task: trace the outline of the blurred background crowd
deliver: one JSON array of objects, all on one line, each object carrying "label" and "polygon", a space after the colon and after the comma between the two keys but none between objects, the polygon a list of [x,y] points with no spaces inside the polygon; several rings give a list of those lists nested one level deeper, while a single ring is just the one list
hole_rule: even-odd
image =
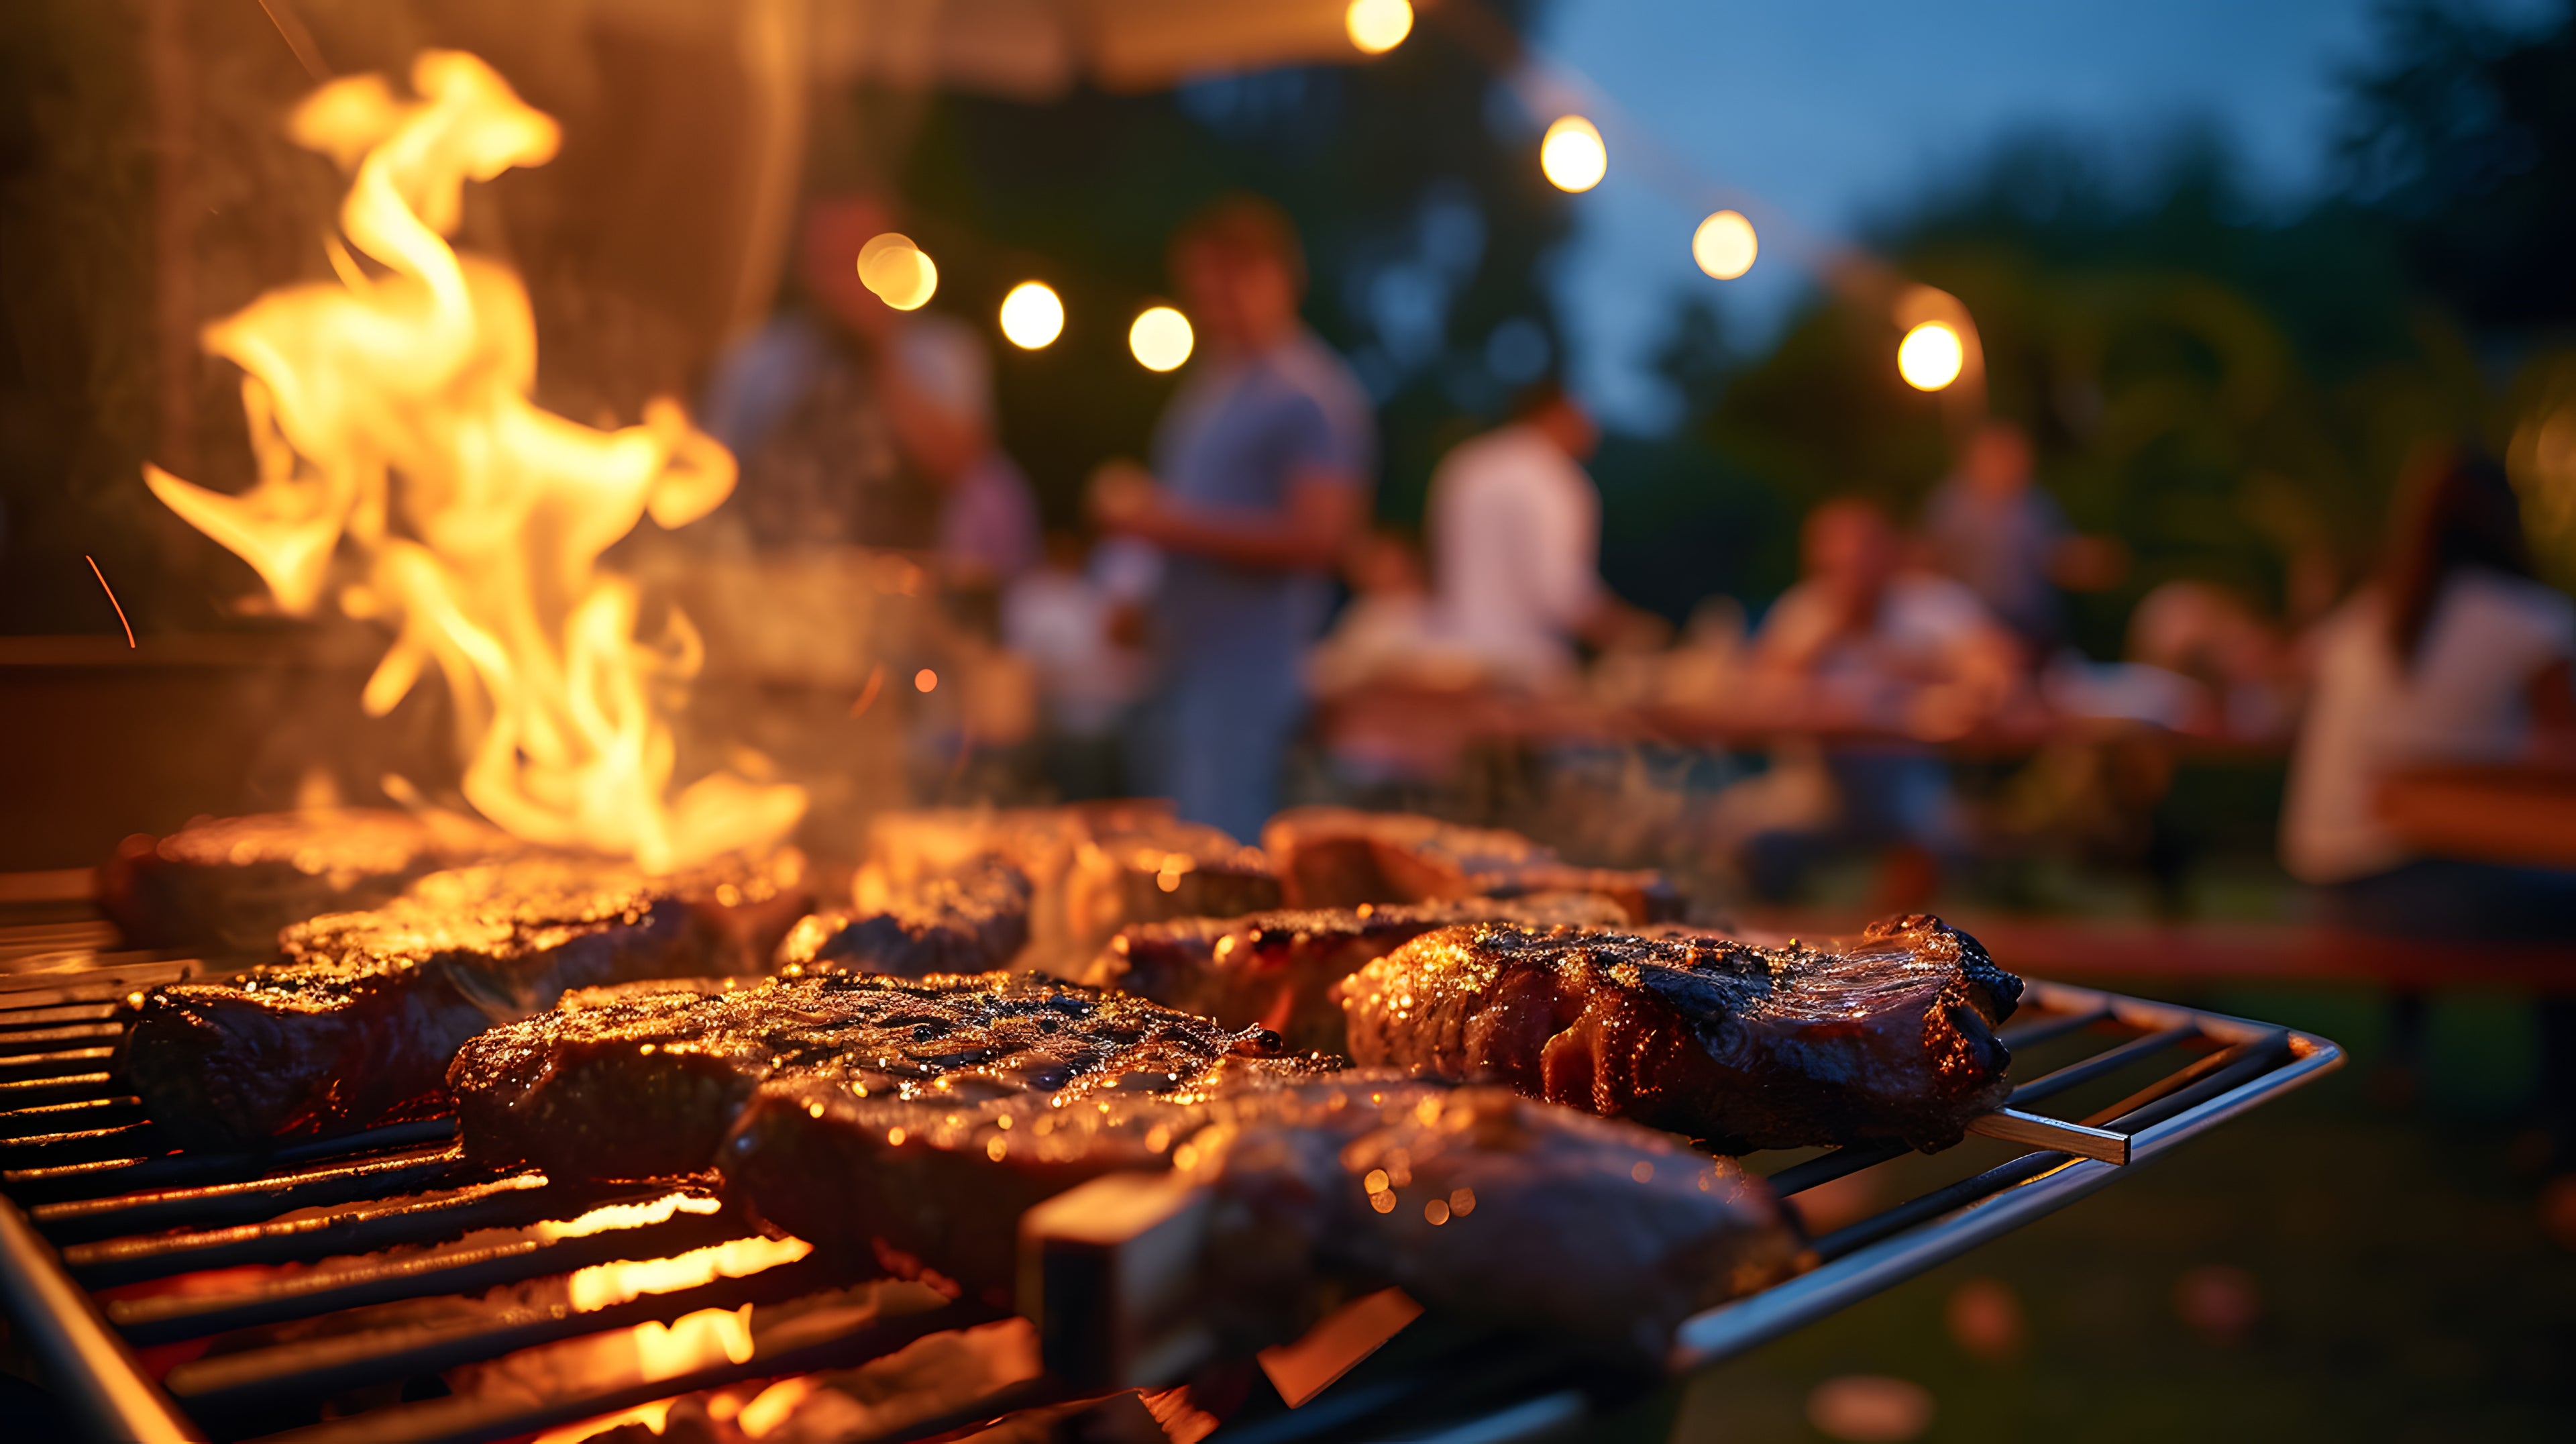
[{"label": "blurred background crowd", "polygon": [[[1245,839],[1281,804],[1354,800],[1521,827],[1590,863],[1659,865],[1688,880],[1709,916],[1796,920],[1938,906],[2027,940],[2030,970],[2131,971],[2168,994],[2307,986],[2265,1006],[2359,1040],[2379,1107],[2437,1102],[2442,1133],[2485,1149],[2423,1228],[2520,1230],[2481,1262],[2492,1307],[2392,1366],[2434,1418],[2505,1436],[2563,1410],[2576,1281],[2558,1258],[2517,1293],[2518,1247],[2576,1240],[2576,601],[2576,6],[2401,2],[2356,10],[2306,188],[2268,184],[2222,127],[2180,117],[2100,133],[2035,123],[1924,168],[1830,242],[1749,198],[1766,266],[1799,278],[1748,304],[1710,274],[1621,280],[1638,354],[1613,385],[1583,307],[1619,277],[1574,276],[1585,203],[1536,163],[1550,115],[1597,96],[1542,52],[1574,4],[1425,4],[1419,33],[1369,64],[1294,65],[1122,84],[1011,78],[1006,45],[953,62],[978,82],[934,85],[882,58],[762,89],[762,5],[722,60],[607,6],[298,4],[292,35],[271,8],[30,4],[6,21],[0,239],[11,344],[1,349],[0,648],[28,677],[115,633],[84,555],[170,666],[227,668],[228,701],[196,718],[232,808],[356,795],[443,724],[434,695],[348,734],[344,649],[263,611],[251,573],[142,497],[144,459],[224,487],[254,475],[226,366],[195,356],[194,328],[287,277],[314,274],[337,179],[274,132],[318,70],[388,67],[426,41],[473,47],[567,127],[563,158],[469,195],[459,244],[509,255],[527,277],[544,344],[536,397],[561,415],[619,425],[671,394],[740,461],[739,489],[714,515],[610,555],[708,638],[682,758],[804,783],[821,851],[876,807],[1159,795]],[[11,707],[22,821],[7,867],[68,867],[105,852],[86,817],[124,786],[177,823],[214,793],[81,760],[132,721],[141,692],[93,712]],[[2024,1302],[2002,1281],[1941,1275],[1741,1367],[1730,1384],[1759,1404],[1776,1371],[1846,1369],[1902,1311],[1938,1308],[1971,1358],[2020,1368]],[[2433,1144],[2327,1111],[2306,1120],[2347,1152],[2282,1147],[2229,1164],[2284,1199],[2294,1171],[2346,1165],[2395,1189]],[[2201,1259],[2174,1307],[2214,1349],[2261,1347],[2255,1275]],[[1613,168],[1679,165],[1640,121],[1604,119]],[[290,639],[297,668],[246,667],[202,638]],[[1955,349],[1928,373],[1904,356],[1928,295]],[[2320,1391],[2376,1367],[2342,1354],[2276,1368]],[[888,235],[937,268],[890,282],[864,259]],[[2223,6],[2192,45],[2229,45]]]}]

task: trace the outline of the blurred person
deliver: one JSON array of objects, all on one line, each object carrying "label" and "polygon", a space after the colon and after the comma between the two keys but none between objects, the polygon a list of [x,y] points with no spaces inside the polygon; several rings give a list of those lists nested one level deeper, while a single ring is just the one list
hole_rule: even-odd
[{"label": "blurred person", "polygon": [[2282,821],[2281,852],[2290,872],[2320,889],[2320,901],[2338,917],[2397,930],[2481,935],[2508,919],[2533,932],[2541,918],[2521,904],[2542,899],[2560,904],[2551,931],[2563,932],[2576,907],[2569,874],[2420,859],[2378,818],[2378,786],[2396,773],[2432,763],[2510,763],[2576,745],[2576,690],[2571,690],[2571,660],[2576,658],[2576,600],[2535,580],[2516,497],[2498,464],[2466,453],[2424,469],[2401,498],[2379,574],[2320,626],[2314,693],[2295,747]]},{"label": "blurred person", "polygon": [[1184,816],[1250,839],[1273,810],[1282,762],[1308,703],[1299,667],[1333,600],[1332,572],[1367,517],[1375,460],[1374,418],[1365,394],[1344,363],[1299,318],[1307,271],[1294,229],[1284,212],[1267,200],[1241,195],[1218,201],[1188,222],[1172,243],[1172,272],[1201,345],[1155,432],[1153,471],[1113,462],[1093,477],[1091,512],[1104,532],[1148,543],[1162,555],[1161,573],[1149,606],[1158,670],[1152,728],[1140,735],[1138,762]]},{"label": "blurred person", "polygon": [[1433,622],[1432,601],[1422,558],[1407,538],[1375,531],[1354,540],[1342,570],[1352,595],[1335,618],[1330,631],[1308,654],[1307,671],[1313,692],[1326,697],[1375,682],[1422,680],[1426,669],[1454,681],[1446,670],[1430,664],[1444,651]]},{"label": "blurred person", "polygon": [[1597,449],[1600,431],[1592,417],[1558,382],[1536,383],[1518,398],[1510,423],[1453,447],[1433,472],[1426,507],[1426,531],[1433,556],[1434,608],[1441,631],[1486,663],[1500,679],[1536,687],[1562,682],[1574,671],[1576,639],[1604,647],[1629,640],[1655,646],[1670,632],[1658,619],[1629,607],[1608,590],[1598,572],[1602,499],[1583,465]]},{"label": "blurred person", "polygon": [[1042,766],[1060,798],[1071,802],[1123,794],[1119,738],[1146,683],[1146,660],[1121,620],[1130,586],[1119,573],[1120,556],[1102,549],[1087,549],[1077,534],[1049,534],[1043,559],[1017,577],[1002,595],[1000,626],[1004,646],[1027,659],[1035,672],[1040,704]]},{"label": "blurred person", "polygon": [[795,262],[797,301],[719,357],[708,387],[701,422],[739,459],[743,470],[732,509],[755,546],[855,545],[935,550],[956,574],[994,584],[1031,565],[1038,550],[1035,503],[1025,480],[994,439],[990,359],[973,328],[951,317],[895,311],[868,289],[856,271],[857,252],[891,223],[886,206],[871,197],[836,197],[811,201],[800,225]]},{"label": "blurred person", "polygon": [[2116,583],[2126,561],[2116,540],[2077,535],[2054,498],[2034,483],[2032,446],[2021,428],[1998,420],[1984,425],[1969,440],[1956,471],[1936,490],[1925,511],[1922,529],[1937,567],[1973,590],[1989,611],[2023,642],[2033,660],[2045,656],[2062,642],[2064,630],[2060,589],[2097,590]]},{"label": "blurred person", "polygon": [[[2418,468],[2398,502],[2378,574],[2319,626],[2312,697],[2294,749],[2281,821],[2280,850],[2286,869],[2310,887],[2313,912],[2320,921],[2373,932],[2482,941],[2564,940],[2576,913],[2576,872],[2418,856],[2379,816],[2379,790],[2394,774],[2426,766],[2576,758],[2576,601],[2536,580],[2517,499],[2501,466],[2484,455],[2462,449]],[[2543,1088],[2559,1170],[2576,1170],[2576,1001],[2543,1002]],[[2395,1091],[2405,1092],[2422,1043],[2421,999],[2398,1000]]]},{"label": "blurred person", "polygon": [[2237,592],[2212,582],[2184,578],[2159,585],[2142,598],[2131,615],[2126,650],[2130,661],[2188,679],[2198,686],[2179,728],[2219,736],[2248,739],[2276,738],[2289,732],[2297,721],[2301,671],[2295,648],[2277,625]]},{"label": "blurred person", "polygon": [[1789,895],[1818,855],[1838,848],[1895,846],[1887,902],[1900,906],[1920,901],[1937,878],[1939,861],[1963,846],[1946,768],[1910,736],[1956,736],[1998,711],[2013,696],[2018,648],[1966,586],[1947,577],[1904,568],[1902,543],[1882,509],[1864,500],[1843,497],[1811,511],[1802,531],[1803,578],[1771,605],[1752,641],[1756,673],[1804,693],[1796,713],[1823,733],[1870,733],[1786,753],[1783,762],[1809,759],[1753,795],[1779,790],[1807,800],[1792,815],[1747,801],[1744,809],[1762,824],[1744,843],[1739,857],[1749,883],[1767,899]]}]

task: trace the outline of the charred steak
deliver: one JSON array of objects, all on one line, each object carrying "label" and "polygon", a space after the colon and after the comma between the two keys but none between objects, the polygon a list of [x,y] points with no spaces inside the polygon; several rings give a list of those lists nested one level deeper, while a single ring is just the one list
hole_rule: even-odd
[{"label": "charred steak", "polygon": [[1593,892],[1615,898],[1635,924],[1669,921],[1681,916],[1681,898],[1666,879],[1654,872],[1577,867],[1564,862],[1551,850],[1514,831],[1466,827],[1415,814],[1374,813],[1334,807],[1307,807],[1278,813],[1264,828],[1263,846],[1281,876],[1283,893],[1291,907],[1347,907],[1473,897],[1514,897],[1549,892]]},{"label": "charred steak", "polygon": [[1394,1081],[1362,1071],[1241,1097],[1218,1105],[1219,1121],[1186,1144],[1179,1176],[1214,1196],[1199,1265],[1205,1314],[1241,1348],[1294,1339],[1313,1320],[1318,1280],[1355,1292],[1395,1285],[1425,1304],[1465,1318],[1531,1327],[1625,1362],[1660,1370],[1678,1324],[1692,1312],[1772,1283],[1794,1271],[1800,1243],[1765,1185],[1730,1160],[1698,1155],[1672,1136],[1518,1097],[1505,1088]]},{"label": "charred steak", "polygon": [[951,873],[940,874],[876,908],[815,914],[798,922],[778,951],[780,964],[820,965],[918,978],[937,973],[978,973],[1005,966],[1027,946],[1032,886],[1023,871],[997,855],[984,854]]},{"label": "charred steak", "polygon": [[558,859],[525,859],[429,875],[382,909],[322,916],[285,930],[278,961],[221,981],[169,984],[144,995],[127,1046],[128,1071],[152,1118],[186,1147],[248,1148],[279,1138],[339,1132],[444,1109],[443,1075],[458,1046],[487,1027],[549,1007],[566,990],[644,978],[757,971],[806,900],[796,870],[737,869],[653,882],[604,864]]},{"label": "charred steak", "polygon": [[720,1167],[767,1218],[812,1243],[862,1260],[913,1261],[980,1288],[1007,1288],[1015,1218],[1033,1202],[1106,1170],[1162,1164],[1162,1154],[1205,1119],[1190,1111],[1210,1094],[1271,1085],[1316,1071],[1317,1063],[1283,1056],[1273,1034],[1234,1030],[1145,1001],[1026,974],[902,978],[830,973],[708,990],[628,991],[603,1001],[576,998],[554,1012],[489,1031],[463,1047],[449,1073],[468,1156],[493,1163],[533,1163],[555,1178],[628,1178]]},{"label": "charred steak", "polygon": [[1232,919],[1188,918],[1132,925],[1114,936],[1083,979],[1096,985],[1119,988],[1238,1027],[1263,1026],[1281,1034],[1292,1048],[1339,1053],[1347,1051],[1345,1022],[1336,987],[1360,967],[1423,934],[1448,926],[1481,921],[1512,921],[1538,925],[1618,925],[1628,918],[1619,903],[1597,894],[1541,894],[1517,899],[1471,898],[1438,902],[1262,912]]},{"label": "charred steak", "polygon": [[1956,1144],[1969,1120],[2002,1104],[2009,1053],[1993,1031],[2019,1000],[2021,980],[1997,967],[1974,939],[1926,915],[1874,923],[1859,939],[1830,951],[1796,944],[1776,949],[1679,929],[1652,935],[1484,924],[1431,933],[1362,968],[1343,988],[1352,1055],[1361,1063],[1407,1066],[1453,1077],[1504,1082],[1526,1094],[1711,1140],[1727,1150],[1892,1141],[1928,1151]]},{"label": "charred steak", "polygon": [[100,905],[131,947],[191,947],[252,954],[269,954],[284,926],[326,913],[369,908],[390,900],[416,879],[434,870],[485,861],[521,850],[513,839],[472,819],[451,816],[430,818],[384,809],[334,808],[200,820],[166,837],[129,836],[100,871]]}]

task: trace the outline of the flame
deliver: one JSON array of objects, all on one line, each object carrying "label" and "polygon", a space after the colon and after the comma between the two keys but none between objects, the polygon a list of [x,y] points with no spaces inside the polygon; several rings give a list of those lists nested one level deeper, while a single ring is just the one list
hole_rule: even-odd
[{"label": "flame", "polygon": [[751,1329],[752,1304],[744,1304],[737,1310],[707,1309],[686,1313],[666,1326],[654,1321],[636,1325],[631,1332],[641,1379],[652,1382],[676,1377],[713,1366],[719,1357],[736,1365],[748,1363],[757,1352]]},{"label": "flame", "polygon": [[666,1258],[610,1262],[578,1269],[568,1278],[569,1304],[576,1312],[587,1312],[623,1303],[646,1294],[669,1293],[706,1285],[720,1278],[740,1278],[800,1259],[811,1252],[811,1245],[800,1239],[754,1236],[699,1248]]},{"label": "flame", "polygon": [[647,405],[642,424],[603,432],[534,406],[535,332],[525,285],[505,264],[451,249],[465,183],[551,159],[561,132],[476,56],[432,49],[415,59],[409,102],[372,74],[325,84],[293,112],[290,136],[353,172],[336,236],[325,239],[338,281],[281,287],[205,329],[206,349],[238,363],[258,482],[242,495],[218,494],[146,465],[147,486],[184,519],[253,565],[284,612],[309,616],[324,605],[343,540],[360,556],[364,574],[331,597],[347,615],[386,619],[398,634],[365,687],[368,714],[389,712],[433,661],[446,679],[457,716],[466,798],[491,821],[529,842],[630,856],[655,873],[782,837],[803,813],[803,791],[712,775],[668,798],[675,751],[658,684],[685,682],[703,660],[695,632],[678,613],[660,646],[637,640],[638,591],[629,579],[596,570],[599,556],[647,516],[671,528],[707,515],[734,487],[734,459],[667,398]]}]

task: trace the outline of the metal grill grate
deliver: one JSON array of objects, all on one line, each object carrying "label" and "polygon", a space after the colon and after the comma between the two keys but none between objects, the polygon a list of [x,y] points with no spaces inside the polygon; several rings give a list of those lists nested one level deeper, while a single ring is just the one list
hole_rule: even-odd
[{"label": "metal grill grate", "polygon": [[[112,1066],[131,991],[204,970],[196,961],[86,952],[101,936],[53,921],[39,938],[0,926],[0,1283],[19,1334],[73,1410],[104,1435],[143,1439],[272,1438],[421,1444],[507,1438],[701,1389],[865,1363],[935,1333],[993,1322],[993,1310],[963,1301],[926,1309],[879,1284],[845,1289],[794,1259],[630,1296],[582,1297],[581,1272],[618,1261],[668,1259],[759,1238],[707,1185],[582,1190],[527,1173],[495,1177],[464,1164],[447,1121],[411,1122],[258,1155],[185,1154],[164,1144]],[[2124,1168],[2098,1154],[2143,1162],[2340,1064],[2336,1044],[2284,1028],[2084,989],[2035,982],[2006,1037],[2022,1069],[2048,1062],[1966,1146],[1928,1159],[1873,1147],[1744,1160],[1792,1200],[1873,1167],[1942,1173],[1903,1201],[1815,1236],[1813,1270],[1688,1321],[1671,1363],[1678,1376],[1752,1348],[2116,1182]],[[1427,1319],[1302,1407],[1248,1407],[1215,1436],[1250,1443],[1377,1437],[1509,1440],[1560,1431],[1584,1418],[1610,1386],[1533,1343],[1498,1350]],[[682,1348],[647,1367],[545,1374],[548,1352],[715,1316],[721,1347]],[[882,1439],[922,1438],[1063,1396],[1040,1379],[944,1409]],[[434,1380],[494,1368],[516,1385],[443,1394]],[[2106,1100],[2072,1119],[2047,1111],[2097,1096]]]}]

